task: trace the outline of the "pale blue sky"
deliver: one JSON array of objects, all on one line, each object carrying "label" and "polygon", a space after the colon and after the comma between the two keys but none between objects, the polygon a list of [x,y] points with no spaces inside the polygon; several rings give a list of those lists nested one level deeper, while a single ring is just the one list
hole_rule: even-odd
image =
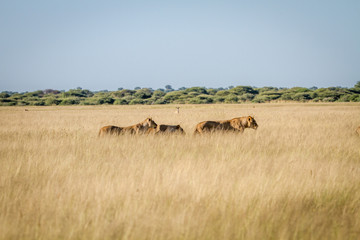
[{"label": "pale blue sky", "polygon": [[35,0],[31,1],[19,0],[1,0],[0,8],[0,91],[30,91],[49,88],[63,90],[79,87],[92,90],[143,87],[162,88],[169,83],[173,88],[198,86],[213,87],[224,87],[242,85],[261,87],[266,86],[282,87],[311,86],[326,87],[335,86],[352,87],[360,78],[360,0],[293,1],[289,0],[265,1],[260,0],[234,1],[102,1]]}]

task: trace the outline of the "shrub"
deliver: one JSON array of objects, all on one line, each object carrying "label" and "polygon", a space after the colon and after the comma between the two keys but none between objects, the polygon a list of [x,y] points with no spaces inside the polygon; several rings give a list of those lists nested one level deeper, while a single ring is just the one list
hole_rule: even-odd
[{"label": "shrub", "polygon": [[94,98],[89,98],[85,99],[81,104],[84,105],[98,105],[98,99]]},{"label": "shrub", "polygon": [[327,97],[321,100],[324,102],[335,102],[336,101],[334,97]]},{"label": "shrub", "polygon": [[210,95],[215,95],[217,92],[217,90],[215,89],[207,89],[207,93]]},{"label": "shrub", "polygon": [[153,103],[156,104],[166,104],[167,103],[166,100],[165,100],[162,98],[158,99]]},{"label": "shrub", "polygon": [[72,89],[67,92],[65,92],[61,95],[66,98],[69,97],[92,97],[94,95],[91,91],[87,90],[79,89]]},{"label": "shrub", "polygon": [[7,98],[11,96],[7,93],[0,93],[0,98]]},{"label": "shrub", "polygon": [[201,94],[203,95],[200,95],[196,96],[197,101],[198,100],[197,102],[204,103],[204,104],[211,103],[213,102],[213,98],[212,96]]},{"label": "shrub", "polygon": [[184,90],[186,93],[195,92],[199,94],[207,94],[207,92],[206,88],[202,87],[192,87],[190,88],[186,88],[188,89]]},{"label": "shrub", "polygon": [[141,99],[134,99],[129,102],[130,105],[142,104],[145,102]]},{"label": "shrub", "polygon": [[80,103],[80,100],[79,99],[71,98],[64,98],[66,99],[62,99],[60,103],[60,105],[75,105]]},{"label": "shrub", "polygon": [[312,99],[311,95],[309,94],[311,93],[305,92],[298,92],[300,93],[296,93],[293,97],[293,100],[300,101],[307,101]]},{"label": "shrub", "polygon": [[237,95],[250,94],[258,94],[258,91],[257,91],[250,87],[246,86],[238,86],[234,88],[233,88],[228,92],[233,93]]},{"label": "shrub", "polygon": [[14,102],[0,102],[0,105],[3,106],[14,106],[18,103]]},{"label": "shrub", "polygon": [[167,94],[163,91],[159,90],[155,90],[152,95],[152,97],[157,98],[159,98],[164,96]]},{"label": "shrub", "polygon": [[216,95],[217,96],[225,97],[226,96],[230,94],[231,93],[227,90],[221,90],[217,92]]},{"label": "shrub", "polygon": [[360,94],[354,94],[350,96],[350,101],[353,102],[360,102]]},{"label": "shrub", "polygon": [[237,103],[238,101],[238,97],[234,94],[228,94],[230,95],[226,96],[225,101],[225,103]]},{"label": "shrub", "polygon": [[167,103],[170,103],[176,100],[182,98],[180,97],[185,97],[183,96],[184,92],[185,91],[172,91],[174,92],[170,92],[166,94],[163,98]]},{"label": "shrub", "polygon": [[245,102],[246,101],[250,101],[254,99],[255,95],[250,93],[246,93],[240,96],[238,96],[239,101]]},{"label": "shrub", "polygon": [[269,97],[268,96],[264,96],[258,95],[252,100],[252,102],[257,103],[263,103],[269,101]]},{"label": "shrub", "polygon": [[142,88],[144,89],[137,90],[134,94],[135,97],[141,99],[146,99],[151,97],[152,96],[152,92],[151,90],[147,88]]},{"label": "shrub", "polygon": [[44,105],[49,106],[54,105],[58,105],[61,101],[61,100],[54,98],[48,98],[46,99],[45,100]]},{"label": "shrub", "polygon": [[109,97],[106,97],[102,98],[98,98],[97,101],[98,104],[113,104],[115,100],[113,98]]},{"label": "shrub", "polygon": [[36,91],[27,93],[24,94],[25,97],[42,97],[44,94],[44,92],[40,90]]},{"label": "shrub", "polygon": [[113,104],[116,105],[127,105],[128,103],[129,102],[125,100],[127,99],[122,99],[124,98],[120,99],[116,99]]},{"label": "shrub", "polygon": [[196,98],[191,98],[187,100],[187,103],[194,104],[201,104],[202,103],[200,99]]},{"label": "shrub", "polygon": [[214,102],[219,103],[223,103],[225,101],[225,97],[217,96],[216,96],[212,99],[214,99]]},{"label": "shrub", "polygon": [[293,100],[292,96],[294,95],[290,93],[286,93],[282,94],[283,95],[279,98],[282,100]]},{"label": "shrub", "polygon": [[35,101],[31,103],[31,105],[40,106],[44,106],[45,105],[45,101],[43,100],[37,100],[39,101]]},{"label": "shrub", "polygon": [[113,93],[114,96],[117,97],[122,98],[126,96],[131,96],[135,94],[137,92],[133,90],[123,89],[125,90],[121,90]]}]

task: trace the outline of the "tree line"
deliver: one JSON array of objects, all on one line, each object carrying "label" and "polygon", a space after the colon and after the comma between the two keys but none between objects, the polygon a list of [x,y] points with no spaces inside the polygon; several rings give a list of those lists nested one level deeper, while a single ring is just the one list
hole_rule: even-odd
[{"label": "tree line", "polygon": [[42,106],[61,105],[91,105],[112,104],[116,105],[153,104],[200,104],[223,103],[254,103],[279,102],[360,102],[360,81],[351,88],[336,87],[320,88],[315,87],[309,88],[299,87],[287,88],[265,87],[260,88],[247,86],[231,86],[227,88],[184,87],[174,90],[170,85],[166,85],[164,89],[160,89],[154,90],[150,88],[142,88],[138,87],[132,90],[120,88],[116,91],[109,91],[105,90],[99,91],[92,91],[79,88],[63,91],[49,89],[23,93],[4,91],[0,93],[0,106],[13,106],[17,105],[21,106],[32,105]]}]

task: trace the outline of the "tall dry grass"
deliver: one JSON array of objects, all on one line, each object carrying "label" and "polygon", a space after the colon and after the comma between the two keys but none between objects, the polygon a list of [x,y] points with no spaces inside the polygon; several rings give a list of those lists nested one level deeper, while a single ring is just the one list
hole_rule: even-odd
[{"label": "tall dry grass", "polygon": [[[353,132],[360,123],[360,104],[263,104],[258,105],[185,105],[180,108],[180,114],[175,114],[175,106],[106,106],[84,107],[30,107],[28,112],[22,107],[0,107],[0,239],[360,239],[360,138]],[[157,123],[172,124],[182,124],[187,136],[125,136],[97,138],[97,133],[101,126],[110,124],[124,126],[139,122],[151,115]],[[202,136],[192,136],[195,123],[205,120],[220,120],[253,114],[260,127],[257,131],[247,129],[243,134],[217,134]]]}]

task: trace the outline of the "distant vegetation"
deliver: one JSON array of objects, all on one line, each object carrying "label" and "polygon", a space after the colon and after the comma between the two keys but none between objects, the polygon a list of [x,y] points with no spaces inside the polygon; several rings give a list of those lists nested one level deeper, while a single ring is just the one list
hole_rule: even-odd
[{"label": "distant vegetation", "polygon": [[45,106],[54,105],[97,105],[106,104],[123,105],[146,104],[199,104],[222,103],[244,103],[289,102],[293,101],[300,102],[360,102],[360,81],[352,88],[335,87],[323,88],[314,87],[310,88],[297,87],[291,88],[264,87],[260,88],[246,86],[242,86],[223,88],[215,88],[195,87],[187,88],[183,87],[175,90],[169,85],[165,86],[165,89],[160,89],[154,90],[150,88],[143,88],[137,87],[133,90],[119,88],[118,91],[92,91],[79,88],[66,91],[62,91],[50,89],[22,93],[3,91],[0,95],[0,106],[29,105]]}]

